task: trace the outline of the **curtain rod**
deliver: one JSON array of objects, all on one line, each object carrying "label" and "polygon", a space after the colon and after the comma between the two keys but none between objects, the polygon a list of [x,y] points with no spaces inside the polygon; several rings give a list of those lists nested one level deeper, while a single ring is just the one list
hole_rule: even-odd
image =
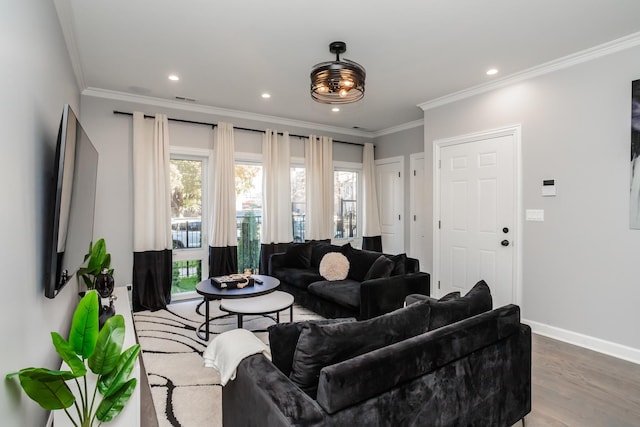
[{"label": "curtain rod", "polygon": [[[179,122],[184,123],[201,125],[210,126],[215,128],[218,124],[196,121],[186,120],[182,119],[168,118],[169,121]],[[265,133],[265,131],[256,129],[247,128],[234,126],[234,129],[239,130],[254,132]],[[363,143],[359,143],[343,141],[333,140],[333,142],[350,145],[353,145],[363,147],[364,145]],[[117,115],[122,115],[133,116],[133,113],[125,112],[114,110],[113,113]],[[290,134],[291,137],[308,138],[308,136],[298,135],[294,134]],[[144,118],[149,119],[154,119],[156,117],[144,114]],[[283,135],[283,132],[278,132],[278,135]]]}]

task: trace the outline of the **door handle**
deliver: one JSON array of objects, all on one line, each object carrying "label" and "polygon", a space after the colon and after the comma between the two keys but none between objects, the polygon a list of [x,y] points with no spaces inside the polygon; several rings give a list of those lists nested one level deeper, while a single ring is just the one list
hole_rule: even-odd
[{"label": "door handle", "polygon": [[505,246],[509,246],[509,241],[505,239],[506,240],[503,240],[501,241],[501,245],[507,247]]}]

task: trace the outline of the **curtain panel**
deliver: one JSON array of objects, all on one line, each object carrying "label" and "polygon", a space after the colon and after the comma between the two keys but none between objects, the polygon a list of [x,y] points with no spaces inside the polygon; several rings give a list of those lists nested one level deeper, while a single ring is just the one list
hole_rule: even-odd
[{"label": "curtain panel", "polygon": [[233,124],[221,122],[216,127],[214,146],[214,160],[213,164],[211,192],[210,196],[211,204],[210,209],[212,219],[209,232],[210,239],[209,246],[209,273],[210,277],[236,273],[238,268],[237,255],[236,212],[235,170],[234,135]]},{"label": "curtain panel", "polygon": [[169,150],[168,119],[166,115],[157,114],[151,130],[141,112],[133,112],[133,207],[134,211],[133,244],[134,257],[133,274],[133,302],[134,310],[155,310],[165,308],[171,300],[171,287],[172,249],[169,170],[170,155]]},{"label": "curtain panel", "polygon": [[263,202],[260,259],[259,270],[267,275],[269,257],[283,248],[283,244],[293,241],[292,222],[291,188],[290,165],[290,140],[288,131],[279,136],[277,131],[267,129],[263,137],[262,145],[263,167]]},{"label": "curtain panel", "polygon": [[381,231],[376,186],[374,148],[373,143],[365,143],[363,150],[363,235],[362,248],[368,250],[382,252],[382,246]]},{"label": "curtain panel", "polygon": [[306,193],[305,236],[307,240],[316,240],[331,239],[333,234],[333,176],[332,137],[318,137],[311,135],[305,142]]}]

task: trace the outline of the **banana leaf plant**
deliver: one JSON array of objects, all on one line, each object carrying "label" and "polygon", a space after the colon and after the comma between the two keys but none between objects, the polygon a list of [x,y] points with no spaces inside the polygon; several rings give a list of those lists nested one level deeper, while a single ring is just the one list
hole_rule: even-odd
[{"label": "banana leaf plant", "polygon": [[[97,423],[108,422],[121,412],[135,389],[137,381],[134,377],[129,379],[140,351],[139,343],[122,351],[125,334],[124,317],[118,314],[108,319],[103,328],[99,331],[99,301],[97,293],[93,290],[86,293],[79,303],[74,313],[68,341],[55,331],[51,333],[53,346],[70,370],[55,371],[43,368],[28,368],[6,375],[7,379],[18,376],[22,388],[28,396],[46,410],[63,410],[75,427],[90,427]],[[90,370],[97,378],[93,390],[89,390],[87,379]],[[68,384],[75,385],[77,393],[72,392]]]},{"label": "banana leaf plant", "polygon": [[102,238],[94,243],[90,242],[88,253],[84,255],[84,262],[87,262],[87,266],[79,268],[76,274],[81,277],[88,289],[93,289],[95,277],[99,275],[104,269],[107,269],[109,274],[113,276],[113,269],[110,268],[111,259],[111,255],[107,252],[105,240]]}]

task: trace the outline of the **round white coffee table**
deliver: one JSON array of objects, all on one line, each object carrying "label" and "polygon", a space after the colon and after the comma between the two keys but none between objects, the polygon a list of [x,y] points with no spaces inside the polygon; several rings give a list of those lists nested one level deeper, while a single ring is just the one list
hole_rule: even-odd
[{"label": "round white coffee table", "polygon": [[220,310],[237,315],[237,324],[238,328],[243,328],[243,315],[262,315],[274,318],[268,315],[272,313],[276,314],[275,322],[280,323],[279,312],[288,309],[290,310],[290,318],[293,322],[293,309],[294,297],[290,294],[280,291],[275,291],[264,295],[239,299],[222,299],[219,306]]}]

